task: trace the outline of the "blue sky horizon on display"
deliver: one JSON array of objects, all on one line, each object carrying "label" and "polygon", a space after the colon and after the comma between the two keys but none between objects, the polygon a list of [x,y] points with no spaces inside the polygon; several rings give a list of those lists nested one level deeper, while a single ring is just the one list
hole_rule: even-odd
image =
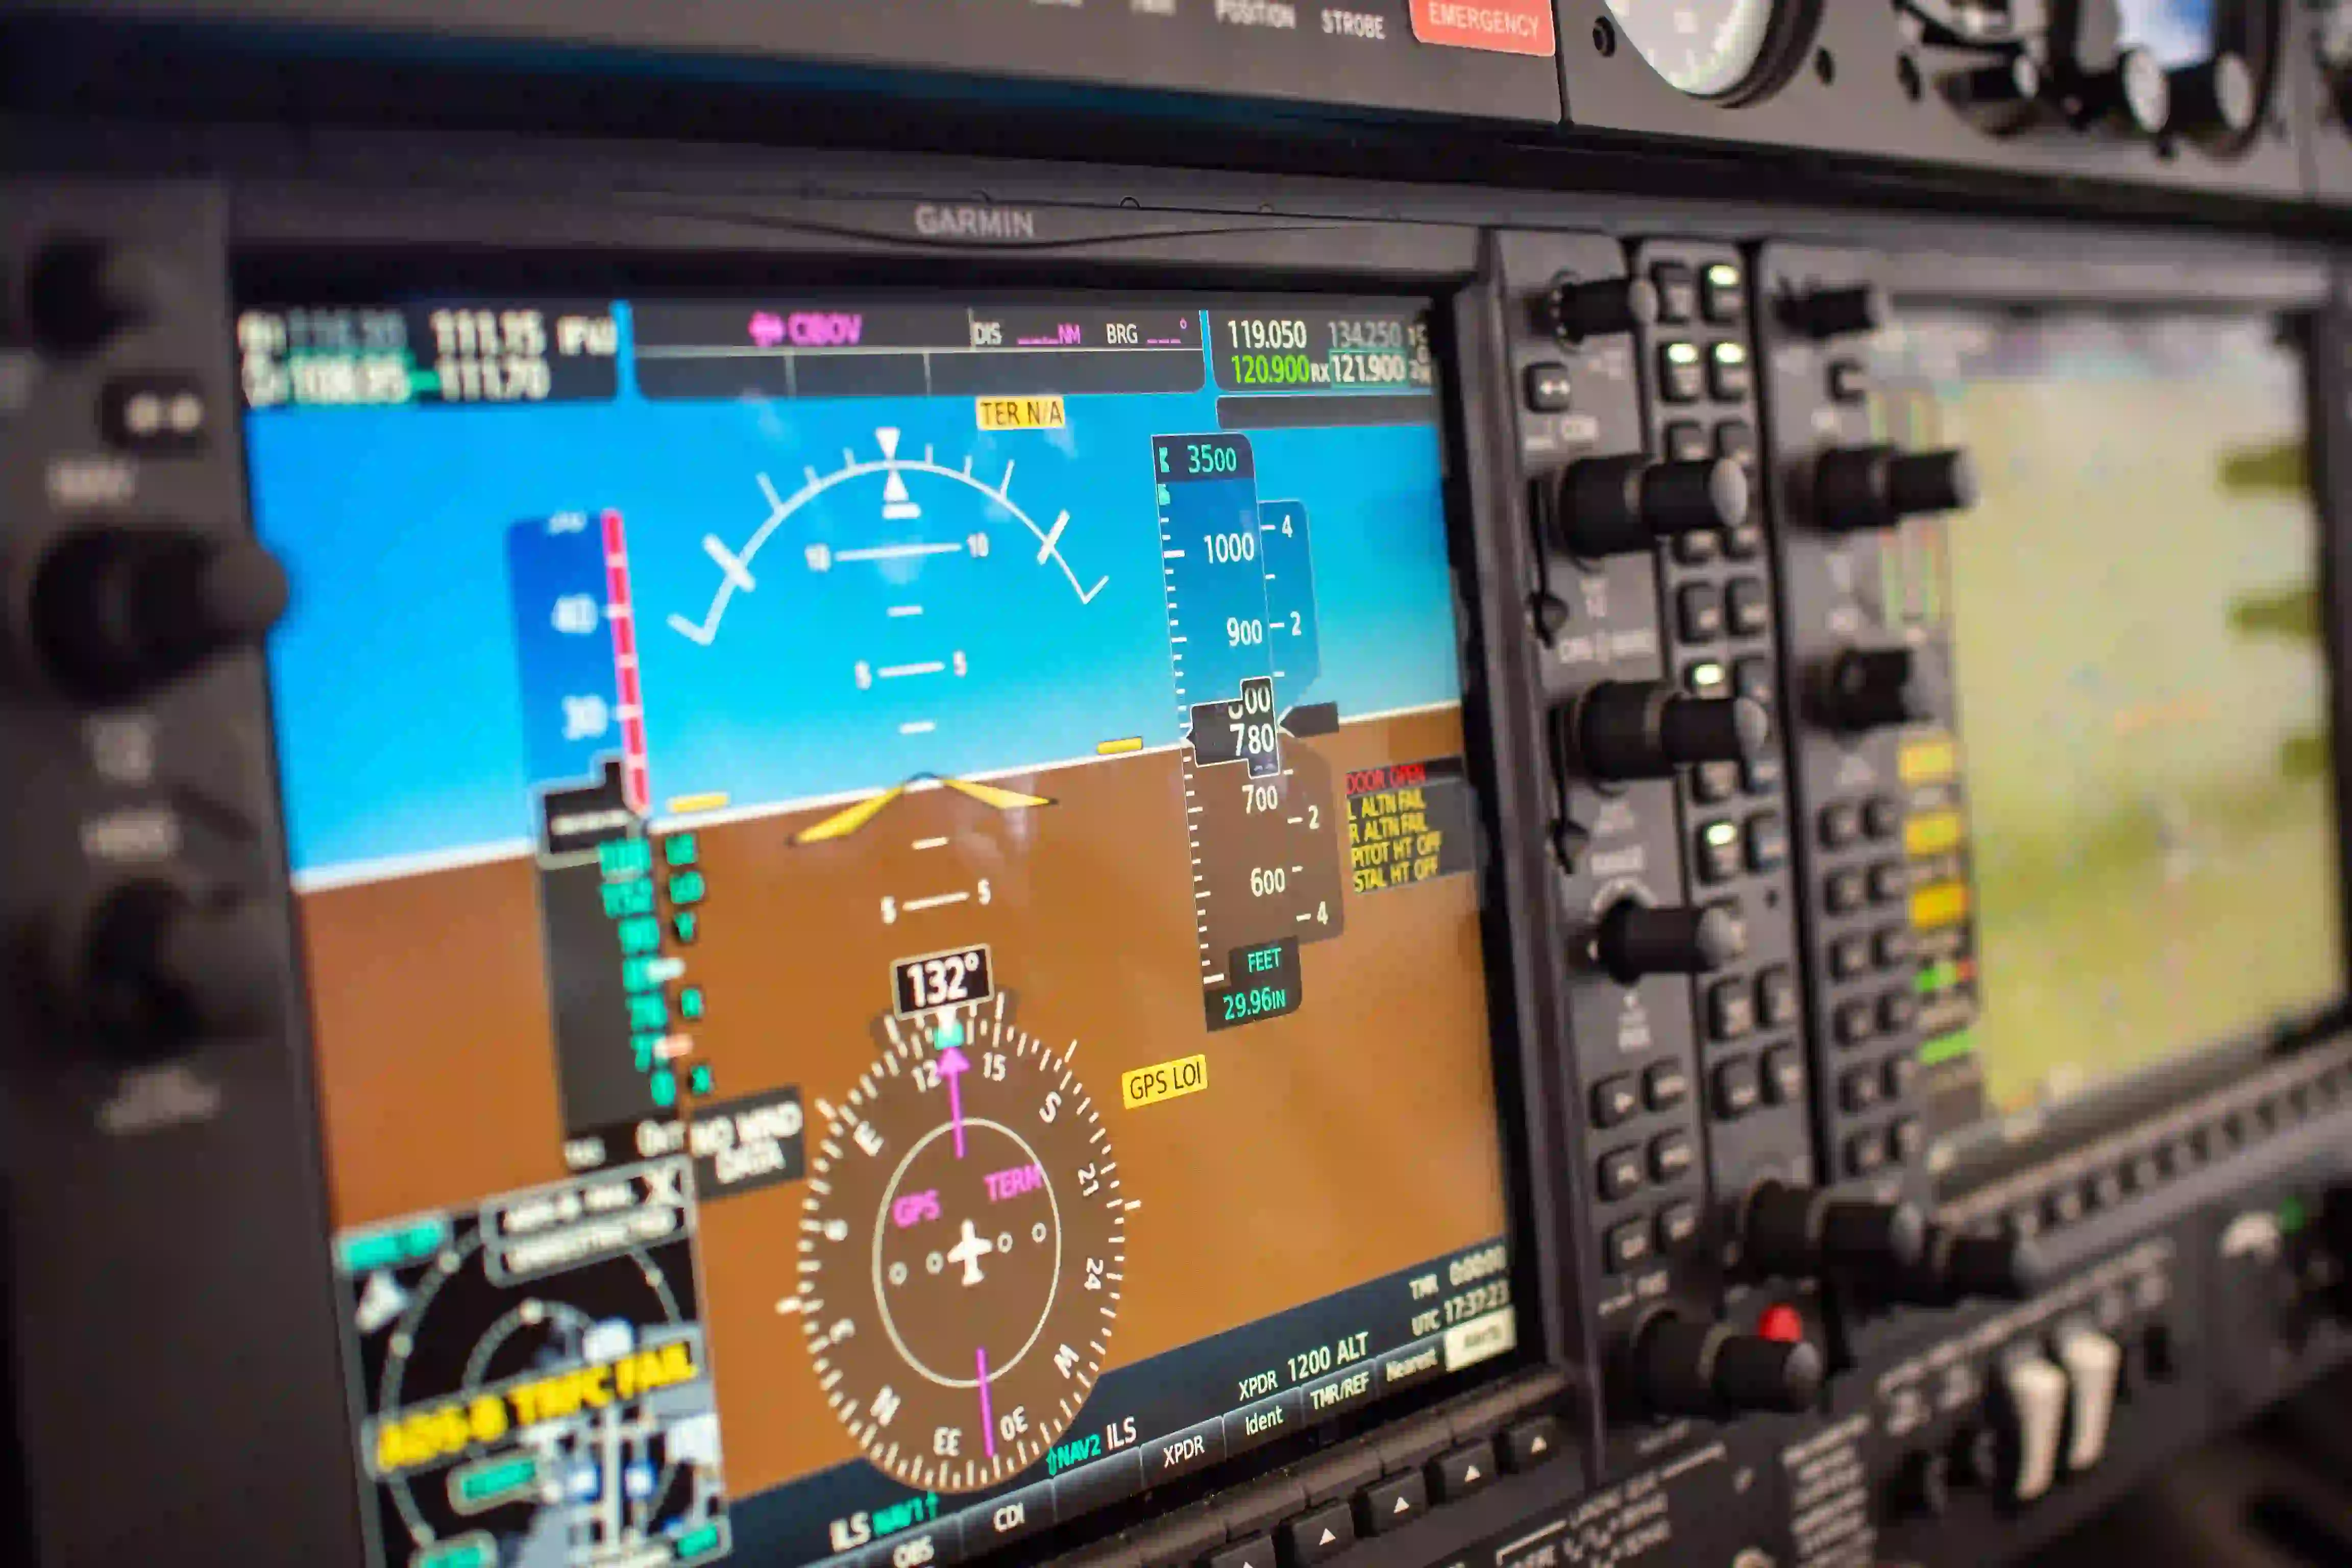
[{"label": "blue sky horizon on display", "polygon": [[[508,627],[506,530],[563,513],[624,520],[654,801],[725,792],[738,811],[881,789],[926,773],[970,776],[1094,757],[1108,742],[1171,747],[1183,737],[1172,689],[1151,438],[1218,431],[1219,377],[1203,374],[1197,392],[1067,395],[1056,428],[976,429],[973,397],[860,396],[687,401],[643,396],[632,374],[629,311],[620,306],[620,384],[611,401],[261,409],[247,421],[257,525],[295,580],[296,603],[270,644],[293,861],[298,875],[369,875],[422,857],[519,848],[530,834],[522,691]],[[1250,430],[1263,501],[1310,497],[1324,676],[1314,695],[1346,716],[1457,700],[1433,405],[1430,423]],[[347,700],[355,672],[392,667],[419,700],[389,710]],[[371,620],[301,587],[364,578],[396,614]],[[571,729],[595,728],[597,713],[572,711]],[[796,672],[782,689],[759,672]]]}]

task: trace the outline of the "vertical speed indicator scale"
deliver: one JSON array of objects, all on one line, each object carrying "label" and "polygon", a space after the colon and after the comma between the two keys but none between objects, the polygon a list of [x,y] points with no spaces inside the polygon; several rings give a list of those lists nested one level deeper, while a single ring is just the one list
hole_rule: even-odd
[{"label": "vertical speed indicator scale", "polygon": [[1344,922],[1339,816],[1330,768],[1306,741],[1337,728],[1336,705],[1299,701],[1320,673],[1308,517],[1303,503],[1260,500],[1254,449],[1243,435],[1218,433],[1156,437],[1152,447],[1175,700],[1187,739],[1181,763],[1206,1024],[1213,1031],[1295,1011],[1303,1002],[1298,945],[1340,935]]}]

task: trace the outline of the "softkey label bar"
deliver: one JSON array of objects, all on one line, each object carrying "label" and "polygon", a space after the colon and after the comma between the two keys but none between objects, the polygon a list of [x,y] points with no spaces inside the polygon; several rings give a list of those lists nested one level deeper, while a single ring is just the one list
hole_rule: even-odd
[{"label": "softkey label bar", "polygon": [[[635,306],[633,367],[639,391],[648,398],[671,400],[958,395],[1014,398],[1024,395],[1195,392],[1205,384],[1199,308],[1154,305],[1065,307],[1030,302],[983,305],[777,300],[733,302],[646,302]],[[993,416],[1017,426],[1050,421],[1050,409],[994,409]]]}]

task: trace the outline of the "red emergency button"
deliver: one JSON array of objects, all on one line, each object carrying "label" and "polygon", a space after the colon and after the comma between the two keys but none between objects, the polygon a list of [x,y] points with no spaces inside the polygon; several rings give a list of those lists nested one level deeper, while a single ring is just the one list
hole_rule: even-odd
[{"label": "red emergency button", "polygon": [[1555,54],[1553,0],[1411,0],[1410,14],[1415,38],[1425,44],[1549,58]]},{"label": "red emergency button", "polygon": [[1806,1331],[1804,1320],[1797,1309],[1782,1302],[1769,1307],[1759,1317],[1757,1332],[1764,1340],[1784,1344],[1794,1344],[1804,1341]]}]

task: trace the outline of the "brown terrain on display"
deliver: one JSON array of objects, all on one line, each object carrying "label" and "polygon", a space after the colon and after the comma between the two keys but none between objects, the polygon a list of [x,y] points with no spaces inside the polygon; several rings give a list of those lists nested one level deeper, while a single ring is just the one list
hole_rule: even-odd
[{"label": "brown terrain on display", "polygon": [[[1126,1285],[1106,1371],[1232,1329],[1504,1232],[1506,1221],[1475,887],[1466,875],[1347,899],[1344,937],[1301,947],[1303,1010],[1213,1035],[1205,1030],[1180,758],[1170,750],[992,780],[1056,804],[1003,812],[947,789],[911,790],[849,837],[796,847],[791,839],[824,808],[696,827],[709,887],[698,942],[680,951],[709,1005],[693,1037],[722,1102],[785,1084],[801,1089],[812,1131],[876,1058],[873,1020],[891,1007],[891,961],[984,941],[1019,1024],[1066,1054],[1102,1113],[1129,1195]],[[533,868],[520,858],[308,893],[301,900],[336,1226],[350,1227],[563,1178],[562,1139]],[[698,1254],[731,1490],[741,1495],[857,1457],[854,1443],[821,1398],[793,1299],[804,1184],[790,1182],[704,1205]],[[1333,773],[1461,753],[1461,713],[1452,708],[1351,723],[1308,743]],[[1205,1053],[1207,1089],[1130,1110],[1120,1102],[1124,1071]],[[1239,763],[1202,770],[1196,789],[1241,788]],[[1344,809],[1328,823],[1343,885],[1349,853]],[[905,903],[961,890],[966,900],[909,912]]]}]

